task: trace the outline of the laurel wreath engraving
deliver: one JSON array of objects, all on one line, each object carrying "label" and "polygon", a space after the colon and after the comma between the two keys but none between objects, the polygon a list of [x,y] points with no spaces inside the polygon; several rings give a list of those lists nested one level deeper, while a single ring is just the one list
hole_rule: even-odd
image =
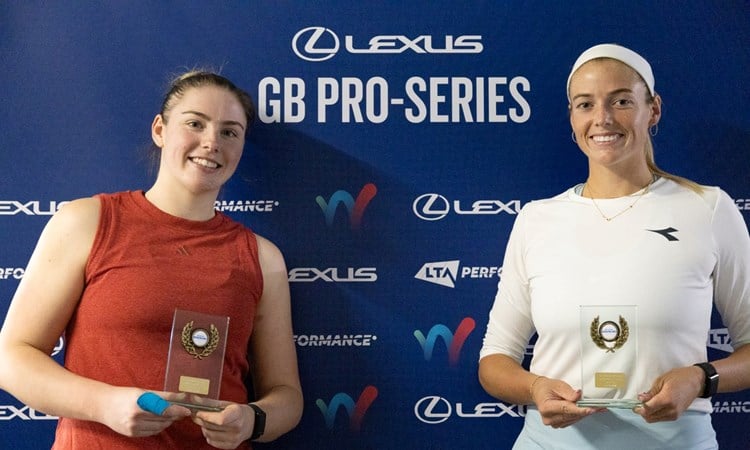
[{"label": "laurel wreath engraving", "polygon": [[203,348],[201,352],[197,351],[195,346],[192,341],[193,321],[188,322],[182,330],[181,341],[182,339],[182,344],[186,351],[196,359],[201,359],[209,355],[218,347],[219,339],[219,333],[218,329],[214,324],[210,324],[210,338],[208,344]]},{"label": "laurel wreath engraving", "polygon": [[594,343],[600,348],[606,350],[607,353],[612,352],[612,353],[623,346],[629,337],[629,328],[627,323],[623,317],[619,315],[619,323],[621,331],[613,346],[609,347],[599,333],[599,315],[592,322],[590,328],[590,336]]}]

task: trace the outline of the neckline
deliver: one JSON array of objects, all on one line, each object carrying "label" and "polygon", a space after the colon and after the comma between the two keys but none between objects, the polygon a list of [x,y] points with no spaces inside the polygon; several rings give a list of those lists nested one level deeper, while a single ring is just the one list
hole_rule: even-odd
[{"label": "neckline", "polygon": [[[597,198],[596,202],[604,203],[609,202],[616,202],[631,199],[640,195],[647,195],[654,191],[666,178],[659,176],[655,176],[654,181],[635,192],[624,196],[611,198]],[[581,195],[585,182],[581,182],[570,188],[570,192],[574,195],[573,196],[581,201],[585,201],[589,202],[593,199]],[[642,192],[647,189],[650,191],[646,193]]]},{"label": "neckline", "polygon": [[158,223],[185,231],[198,233],[213,230],[224,224],[225,216],[218,211],[211,219],[204,221],[192,220],[172,215],[160,209],[147,199],[143,190],[137,190],[135,191],[130,191],[130,197],[135,203],[138,208]]}]

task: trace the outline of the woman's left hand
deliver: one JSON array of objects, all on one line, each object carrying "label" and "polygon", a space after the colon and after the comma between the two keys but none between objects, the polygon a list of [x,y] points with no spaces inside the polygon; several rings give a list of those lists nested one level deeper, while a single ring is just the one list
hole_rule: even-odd
[{"label": "woman's left hand", "polygon": [[703,387],[703,374],[701,368],[690,366],[671,370],[657,378],[649,391],[638,395],[644,406],[634,407],[634,412],[640,415],[649,423],[664,421],[674,421],[686,410],[702,391]]},{"label": "woman's left hand", "polygon": [[200,426],[207,443],[217,448],[224,449],[235,449],[250,437],[254,426],[255,419],[255,415],[252,409],[247,405],[242,404],[230,403],[221,412],[212,412],[200,411],[193,415],[193,422]]}]

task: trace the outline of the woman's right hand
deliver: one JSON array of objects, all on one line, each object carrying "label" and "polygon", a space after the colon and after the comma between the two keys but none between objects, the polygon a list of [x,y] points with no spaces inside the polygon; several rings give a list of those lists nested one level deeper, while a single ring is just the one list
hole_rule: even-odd
[{"label": "woman's right hand", "polygon": [[[101,412],[102,423],[120,434],[131,437],[143,437],[155,435],[167,428],[174,422],[191,416],[191,411],[187,408],[177,405],[171,405],[159,415],[142,410],[137,402],[139,397],[146,391],[136,388],[114,388],[106,410]],[[162,394],[156,391],[156,395]]]},{"label": "woman's right hand", "polygon": [[541,376],[532,383],[530,391],[530,395],[542,418],[543,423],[554,428],[563,428],[571,425],[590,415],[603,410],[596,408],[587,407],[583,408],[576,406],[576,401],[580,400],[582,391],[573,389],[570,385],[561,380],[551,379]]}]

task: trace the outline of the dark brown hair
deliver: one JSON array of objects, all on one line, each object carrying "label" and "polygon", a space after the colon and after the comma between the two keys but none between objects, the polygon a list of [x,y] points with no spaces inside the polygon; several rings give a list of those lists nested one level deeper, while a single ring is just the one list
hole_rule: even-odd
[{"label": "dark brown hair", "polygon": [[[228,79],[209,70],[192,70],[175,77],[170,83],[159,112],[165,123],[168,119],[168,115],[175,104],[189,89],[207,86],[214,86],[223,88],[234,94],[244,110],[247,122],[245,130],[246,137],[256,114],[254,103],[249,94],[238,87]],[[152,141],[148,147],[145,157],[149,176],[157,176],[161,153],[159,148]]]},{"label": "dark brown hair", "polygon": [[166,122],[169,113],[176,101],[182,98],[188,89],[206,86],[215,86],[223,88],[234,94],[237,98],[244,110],[247,122],[245,133],[247,135],[256,113],[254,104],[252,99],[248,93],[238,87],[225,77],[209,71],[204,71],[196,70],[187,72],[177,77],[171,82],[170,87],[165,96],[160,109],[160,113]]}]

